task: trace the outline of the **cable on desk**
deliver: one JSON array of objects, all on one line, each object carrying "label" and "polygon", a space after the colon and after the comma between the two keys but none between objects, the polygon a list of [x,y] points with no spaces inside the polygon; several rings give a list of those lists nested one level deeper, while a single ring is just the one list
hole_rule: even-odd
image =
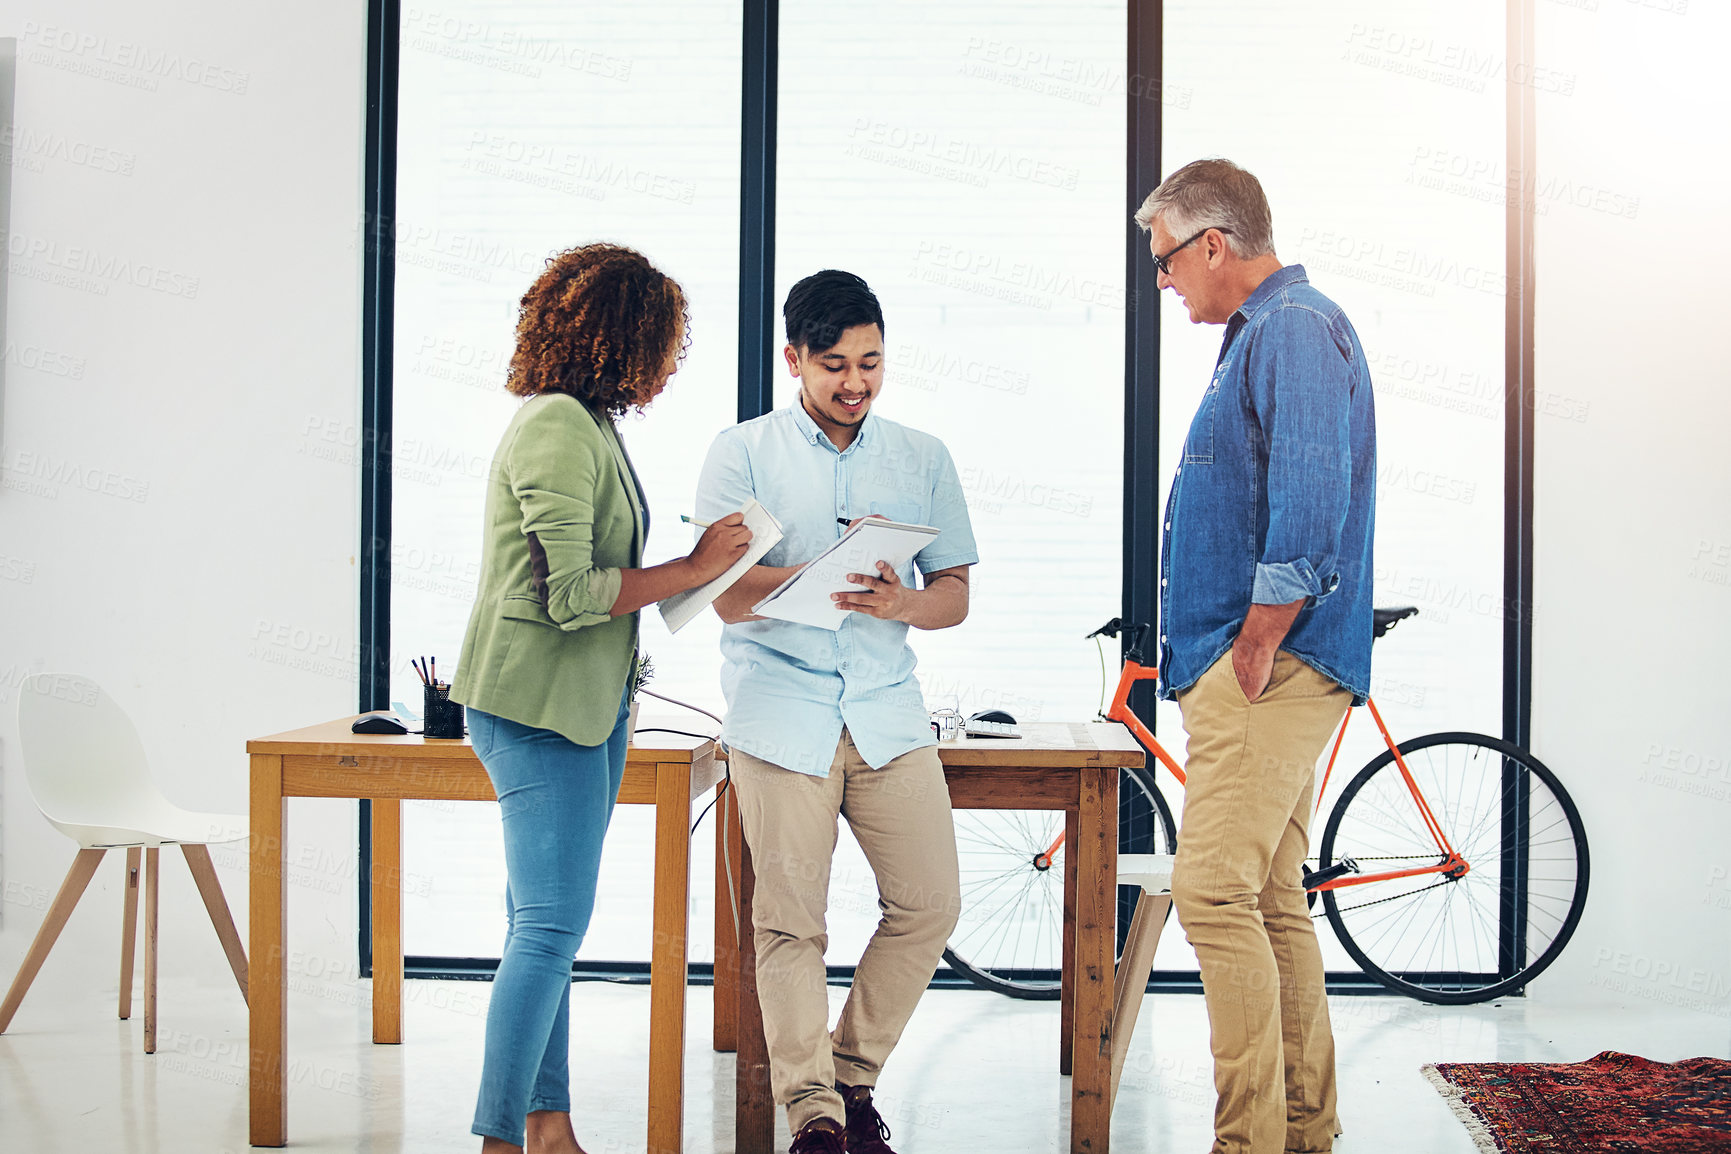
[{"label": "cable on desk", "polygon": [[729,776],[718,788],[716,794],[699,814],[690,829],[690,835],[694,835],[703,820],[719,801],[723,793],[731,783]]},{"label": "cable on desk", "polygon": [[715,721],[718,725],[725,724],[722,718],[702,708],[683,701],[666,696],[643,687],[638,692],[657,699],[701,714]]},{"label": "cable on desk", "polygon": [[663,727],[639,727],[633,732],[638,733],[667,733],[713,741],[718,738],[714,735]]},{"label": "cable on desk", "polygon": [[[736,945],[742,941],[743,930],[741,924],[738,895],[735,889],[729,842],[725,824],[725,810],[718,819],[717,838],[723,857],[735,933]],[[719,800],[722,793],[732,788],[730,768],[724,768],[725,779],[717,791],[716,798],[710,803],[711,807]]]},{"label": "cable on desk", "polygon": [[1095,638],[1100,659],[1101,677],[1100,706],[1097,715],[1100,720],[1106,720],[1107,704],[1107,665],[1103,647],[1103,643],[1097,634]]}]

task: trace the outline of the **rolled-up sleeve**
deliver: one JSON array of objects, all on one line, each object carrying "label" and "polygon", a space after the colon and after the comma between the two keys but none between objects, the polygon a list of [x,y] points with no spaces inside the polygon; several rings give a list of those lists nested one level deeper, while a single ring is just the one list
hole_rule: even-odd
[{"label": "rolled-up sleeve", "polygon": [[511,487],[521,509],[521,529],[529,541],[536,588],[552,621],[562,629],[573,630],[609,620],[623,581],[621,569],[595,566],[593,559],[595,500],[605,446],[579,434],[561,422],[551,421],[523,428],[506,459]]},{"label": "rolled-up sleeve", "polygon": [[933,472],[933,486],[930,499],[931,525],[939,530],[938,536],[917,554],[915,560],[921,572],[927,574],[959,566],[976,564],[979,559],[964,493],[955,464],[946,447],[940,443],[935,446],[937,458]]},{"label": "rolled-up sleeve", "polygon": [[1252,601],[1259,604],[1286,604],[1302,599],[1312,604],[1333,593],[1339,584],[1339,547],[1351,496],[1351,338],[1337,333],[1326,315],[1302,306],[1286,306],[1268,318],[1257,333],[1248,373],[1251,400],[1267,446],[1268,524],[1254,577]]}]

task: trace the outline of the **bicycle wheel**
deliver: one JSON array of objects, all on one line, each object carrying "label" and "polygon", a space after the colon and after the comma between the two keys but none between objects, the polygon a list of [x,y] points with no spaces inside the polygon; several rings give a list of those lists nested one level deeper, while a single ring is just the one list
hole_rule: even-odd
[{"label": "bicycle wheel", "polygon": [[[1530,754],[1499,738],[1449,731],[1412,739],[1399,747],[1415,783],[1450,844],[1468,864],[1457,876],[1434,873],[1323,890],[1325,912],[1343,947],[1366,972],[1393,991],[1438,1004],[1477,1003],[1522,989],[1554,960],[1572,936],[1583,910],[1589,881],[1589,848],[1578,811],[1554,773]],[[1351,780],[1331,813],[1319,847],[1322,866],[1350,857],[1367,873],[1419,868],[1444,861],[1391,752],[1384,751]]]},{"label": "bicycle wheel", "polygon": [[[1049,862],[1041,860],[1064,830],[1064,812],[1044,810],[963,810],[955,813],[962,895],[961,917],[943,956],[953,971],[981,987],[1020,999],[1043,1000],[1059,998],[1061,992],[1064,856],[1062,848]],[[1172,853],[1176,824],[1149,768],[1123,768],[1119,781],[1119,850],[1123,853]],[[1141,887],[1119,886],[1116,943],[1120,950]]]}]

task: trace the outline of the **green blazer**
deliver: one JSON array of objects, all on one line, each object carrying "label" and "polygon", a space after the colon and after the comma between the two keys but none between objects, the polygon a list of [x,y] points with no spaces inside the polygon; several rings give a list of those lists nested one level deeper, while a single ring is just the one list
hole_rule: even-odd
[{"label": "green blazer", "polygon": [[506,430],[492,462],[485,505],[485,535],[481,577],[451,693],[453,700],[521,724],[552,730],[583,746],[602,744],[613,730],[637,645],[637,613],[609,616],[621,586],[621,567],[640,567],[647,522],[633,468],[612,424],[569,395],[545,393],[526,400]]}]

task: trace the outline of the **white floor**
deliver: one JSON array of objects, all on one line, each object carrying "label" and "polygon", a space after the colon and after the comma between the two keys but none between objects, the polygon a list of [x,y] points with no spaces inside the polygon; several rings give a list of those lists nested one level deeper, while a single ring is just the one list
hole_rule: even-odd
[{"label": "white floor", "polygon": [[[164,980],[158,1054],[141,1054],[141,1020],[115,1021],[112,991],[66,989],[45,973],[0,1044],[0,1150],[11,1152],[239,1152],[247,1149],[245,1015],[235,987]],[[1725,1017],[1616,1007],[1563,1008],[1522,1000],[1450,1010],[1387,997],[1334,999],[1343,1121],[1340,1154],[1468,1154],[1473,1146],[1418,1068],[1436,1060],[1578,1060],[1611,1048],[1665,1060],[1725,1052],[1731,1024]],[[290,1002],[290,1146],[301,1151],[436,1152],[478,1150],[469,1132],[489,984],[409,982],[405,1046],[370,1045],[369,983],[300,977]],[[880,1086],[879,1101],[903,1154],[1066,1150],[1068,1082],[1056,1074],[1058,1011],[1053,1003],[1020,1003],[978,991],[929,992]],[[1153,996],[1145,1006],[1114,1120],[1112,1150],[1119,1154],[1201,1154],[1209,1148],[1212,1096],[1201,998]],[[648,997],[646,986],[575,985],[573,1071],[578,1134],[590,1154],[643,1151]],[[732,1058],[709,1050],[710,993],[692,989],[687,1066],[687,1151],[731,1154]]]}]

